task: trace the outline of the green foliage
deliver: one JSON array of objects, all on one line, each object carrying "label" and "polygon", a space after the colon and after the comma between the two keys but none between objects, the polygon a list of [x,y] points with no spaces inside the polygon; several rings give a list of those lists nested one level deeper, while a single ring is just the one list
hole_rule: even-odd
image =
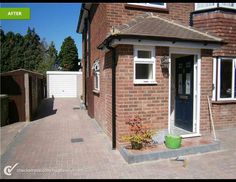
[{"label": "green foliage", "polygon": [[[131,145],[136,143],[138,144],[142,144],[146,145],[151,143],[152,139],[152,137],[155,133],[156,132],[147,129],[142,125],[142,121],[140,117],[136,116],[134,118],[130,118],[128,122],[125,123],[128,125],[129,125],[129,135],[122,136],[122,141],[126,142],[130,142],[131,144]],[[142,148],[137,148],[137,149],[141,149]],[[142,147],[142,145],[140,146]],[[133,149],[133,146],[132,147]]]},{"label": "green foliage", "polygon": [[24,37],[24,43],[23,47],[25,48],[24,55],[24,68],[28,70],[37,71],[38,69],[39,63],[43,60],[44,54],[44,49],[40,41],[40,37],[36,34],[35,29],[32,29],[28,28],[27,33]]},{"label": "green foliage", "polygon": [[57,58],[57,49],[56,51],[55,46],[52,42],[48,48],[45,41],[40,41],[40,37],[35,31],[35,29],[28,28],[27,32],[25,36],[23,36],[18,33],[14,34],[14,33],[10,31],[5,34],[1,28],[0,30],[1,40],[0,38],[1,44],[1,72],[5,72],[21,68],[42,73],[45,75],[46,71],[53,70],[53,66]]},{"label": "green foliage", "polygon": [[65,38],[62,44],[60,53],[59,54],[59,59],[62,69],[66,71],[77,71],[79,70],[78,61],[79,63],[78,55],[78,51],[75,43],[73,39],[69,36],[70,37]]},{"label": "green foliage", "polygon": [[[55,70],[54,66],[56,62],[57,58],[57,51],[55,47],[55,44],[52,42],[51,42],[48,48],[45,50],[46,54],[45,53],[44,58],[40,63],[38,68],[38,72],[43,74],[46,75],[46,71],[50,71]],[[47,46],[44,42],[43,44],[45,44],[44,47],[48,47]]]}]

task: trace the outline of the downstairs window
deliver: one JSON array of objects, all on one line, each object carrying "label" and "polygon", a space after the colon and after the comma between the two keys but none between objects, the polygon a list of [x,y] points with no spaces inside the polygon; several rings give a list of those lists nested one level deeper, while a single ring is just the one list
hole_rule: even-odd
[{"label": "downstairs window", "polygon": [[[215,66],[217,73],[213,76],[217,77],[217,89],[215,89],[215,91],[217,95],[217,100],[236,100],[236,59],[230,58],[221,58],[215,61],[217,61],[217,63],[213,63],[218,65],[214,65],[214,68]],[[216,84],[215,82],[214,85]]]},{"label": "downstairs window", "polygon": [[97,60],[99,59],[95,60],[93,65],[94,77],[94,92],[99,92],[100,90],[100,69],[99,60]]},{"label": "downstairs window", "polygon": [[156,83],[155,72],[156,65],[155,52],[155,48],[153,47],[136,47],[138,46],[134,47],[134,83],[137,84],[151,84]]}]

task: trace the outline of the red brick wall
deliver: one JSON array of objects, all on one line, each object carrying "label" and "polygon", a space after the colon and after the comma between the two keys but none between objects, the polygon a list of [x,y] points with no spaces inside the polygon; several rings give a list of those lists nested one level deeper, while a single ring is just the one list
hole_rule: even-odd
[{"label": "red brick wall", "polygon": [[160,59],[165,55],[169,55],[169,49],[166,47],[156,47],[156,54],[159,56],[156,56],[156,78],[157,84],[151,85],[134,85],[133,80],[133,45],[119,45],[117,48],[118,60],[116,76],[116,100],[117,128],[117,132],[118,142],[119,144],[122,135],[128,134],[128,126],[124,123],[131,117],[137,115],[142,118],[144,125],[148,126],[148,128],[156,130],[157,129],[168,129],[168,78],[164,77],[163,73],[160,66]]},{"label": "red brick wall", "polygon": [[213,118],[215,124],[215,128],[219,129],[228,128],[236,128],[236,104],[234,103],[223,104],[217,103],[219,104],[212,104]]},{"label": "red brick wall", "polygon": [[[136,8],[126,7],[128,3],[106,3],[107,11],[108,28],[110,29],[112,26],[117,25],[123,24],[129,21],[136,16],[140,14],[142,14],[146,12],[151,12],[154,14],[152,15],[157,15],[178,21],[186,25],[189,25],[189,18],[190,14],[194,9],[194,3],[167,3],[168,9],[168,11],[162,10],[157,10],[157,8],[153,8],[149,10],[142,8]],[[139,7],[141,6],[136,6]]]},{"label": "red brick wall", "polygon": [[112,65],[112,55],[111,51],[110,51],[105,54],[105,56],[104,63],[102,68],[103,70],[103,72],[101,76],[102,83],[104,86],[103,85],[103,90],[100,91],[103,92],[104,96],[104,101],[105,107],[103,111],[103,108],[97,108],[99,111],[102,116],[103,114],[104,125],[104,129],[106,133],[110,138],[112,134]]},{"label": "red brick wall", "polygon": [[[97,47],[105,38],[109,32],[111,26],[123,23],[125,23],[131,19],[136,15],[145,13],[147,11],[152,12],[156,15],[163,16],[167,18],[172,18],[185,24],[189,24],[189,14],[193,9],[193,3],[168,3],[168,11],[164,11],[146,10],[142,9],[128,8],[124,6],[127,3],[100,3],[92,6],[91,11],[91,58],[90,63],[91,68],[95,59],[100,59],[100,94],[93,93],[93,73],[94,72],[90,71],[90,78],[87,79],[87,93],[88,113],[92,118],[94,117],[110,137],[111,135],[111,122],[112,114],[111,101],[112,97],[111,90],[111,65],[109,65],[111,62],[111,54],[108,52],[105,56],[105,52],[97,49]],[[137,87],[140,93],[142,89]],[[150,93],[146,93],[146,97],[151,94]],[[161,103],[153,103],[154,105]],[[153,125],[157,125],[155,121]],[[156,86],[151,86],[152,89]],[[149,103],[146,103],[146,108]],[[163,115],[158,117],[163,118]],[[153,111],[146,111],[150,113]],[[157,74],[159,77],[161,76]]]},{"label": "red brick wall", "polygon": [[200,98],[201,102],[200,107],[200,133],[204,134],[210,131],[210,123],[211,125],[210,118],[208,104],[207,95],[210,99],[212,96],[212,62],[213,64],[212,52],[211,50],[207,50],[203,49],[205,50],[201,50],[201,93]]},{"label": "red brick wall", "polygon": [[[104,4],[96,5],[95,3],[91,9],[91,32],[90,36],[91,42],[91,58],[90,62],[91,68],[90,73],[90,77],[87,81],[88,109],[88,113],[91,117],[96,119],[100,125],[109,136],[111,133],[109,127],[108,122],[112,122],[109,117],[111,108],[110,103],[106,100],[111,99],[111,79],[107,79],[111,73],[111,68],[104,63],[105,57],[105,52],[97,49],[97,47],[105,38],[107,30],[106,13],[106,7]],[[96,59],[99,59],[100,65],[100,93],[93,92],[94,86],[94,77],[92,68],[93,64]],[[111,61],[110,59],[105,61]]]},{"label": "red brick wall", "polygon": [[[100,60],[100,93],[96,95],[93,91],[93,75],[91,70],[91,76],[87,84],[89,88],[87,90],[89,104],[88,111],[91,116],[95,118],[107,134],[111,137],[112,107],[112,86],[111,66],[112,56],[110,51],[106,53],[97,49],[97,47],[105,38],[111,26],[122,24],[127,22],[135,16],[144,13],[148,11],[161,16],[179,21],[187,25],[189,24],[189,16],[193,9],[193,3],[168,3],[168,7],[169,11],[162,11],[144,10],[125,7],[125,3],[100,3],[97,7],[93,9],[91,28],[91,58],[90,63],[92,67],[95,58]],[[153,129],[163,129],[168,127],[168,80],[163,73],[160,67],[160,60],[163,55],[169,55],[168,48],[162,47],[157,47],[156,50],[157,57],[156,74],[157,85],[133,85],[133,46],[129,45],[121,45],[117,47],[118,63],[116,73],[116,106],[117,122],[116,126],[117,133],[118,145],[119,147],[120,137],[128,132],[128,128],[125,122],[129,118],[138,114],[149,127]],[[210,128],[210,120],[207,99],[208,94],[211,98],[212,74],[212,52],[208,50],[202,50],[201,83],[201,110],[200,115],[201,122],[200,129],[201,133],[208,132]],[[194,25],[199,28],[208,29],[225,37],[225,32],[220,32],[218,25],[222,26],[222,23],[230,22],[236,24],[227,16],[221,17],[220,22],[217,23],[215,19],[212,19],[214,26],[210,26],[211,20],[208,19],[210,15],[204,15],[203,18],[198,16],[194,16]],[[221,113],[235,113],[228,104],[224,109],[224,105],[214,105],[213,112],[218,114],[214,116],[218,126],[233,126],[235,119],[232,114],[228,114],[226,118],[224,114],[218,115]],[[215,51],[214,54],[223,55],[227,54],[236,55],[233,48],[235,44],[227,45],[222,51]],[[231,31],[235,31],[234,25]],[[215,32],[214,27],[218,28]],[[223,27],[227,26],[224,23]],[[224,120],[219,119],[224,118]]]},{"label": "red brick wall", "polygon": [[219,50],[214,51],[214,56],[236,56],[236,14],[234,13],[228,14],[230,13],[214,12],[209,12],[211,13],[196,14],[194,15],[193,20],[193,26],[200,29],[204,31],[208,31],[209,33],[213,33],[217,36],[223,39],[224,39],[227,44],[228,45],[225,45]]},{"label": "red brick wall", "polygon": [[[227,44],[220,49],[213,51],[213,56],[230,56],[235,57],[236,55],[236,14],[229,13],[215,12],[196,14],[193,19],[194,27],[198,28],[202,30],[214,33],[215,35],[224,39]],[[212,109],[213,119],[215,124],[215,128],[218,129],[236,127],[236,104],[234,103],[228,104],[230,103],[212,103]],[[202,72],[210,72],[208,80],[212,81],[212,71],[208,69],[210,68],[212,69],[212,65],[208,65],[209,67],[204,68],[202,64]],[[211,81],[207,84],[211,85]],[[201,80],[204,82],[203,77]]]}]

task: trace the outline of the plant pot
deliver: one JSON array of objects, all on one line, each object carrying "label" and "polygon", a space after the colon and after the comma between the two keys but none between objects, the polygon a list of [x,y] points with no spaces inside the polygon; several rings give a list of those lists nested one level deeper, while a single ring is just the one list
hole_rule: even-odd
[{"label": "plant pot", "polygon": [[181,136],[177,135],[173,135],[169,134],[165,136],[165,144],[167,148],[175,149],[180,148],[182,139]]},{"label": "plant pot", "polygon": [[143,146],[142,143],[139,143],[135,141],[131,141],[131,145],[132,149],[140,150]]}]

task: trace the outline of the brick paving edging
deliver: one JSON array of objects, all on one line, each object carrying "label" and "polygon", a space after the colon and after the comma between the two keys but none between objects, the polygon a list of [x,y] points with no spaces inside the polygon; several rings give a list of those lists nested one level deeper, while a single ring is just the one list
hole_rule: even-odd
[{"label": "brick paving edging", "polygon": [[7,162],[10,158],[11,160],[11,155],[14,150],[14,149],[17,145],[19,143],[24,140],[24,139],[26,135],[26,131],[30,128],[31,128],[34,123],[28,122],[30,123],[26,123],[28,124],[26,125],[18,132],[17,133],[14,138],[8,145],[5,151],[0,157],[1,165],[5,163],[3,162]]},{"label": "brick paving edging", "polygon": [[202,145],[191,147],[186,147],[172,150],[149,152],[141,154],[135,154],[126,149],[124,146],[121,147],[119,151],[125,160],[128,164],[154,160],[172,158],[170,157],[175,157],[187,155],[191,154],[204,153],[213,151],[220,150],[220,141],[214,141],[213,143],[209,144]]}]

